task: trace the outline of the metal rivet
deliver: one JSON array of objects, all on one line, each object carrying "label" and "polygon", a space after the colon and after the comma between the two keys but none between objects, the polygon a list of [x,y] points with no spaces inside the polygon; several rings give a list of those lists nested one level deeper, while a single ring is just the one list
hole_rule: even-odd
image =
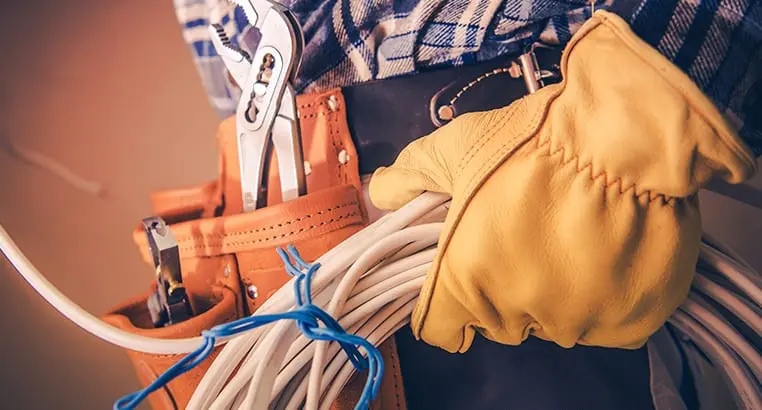
[{"label": "metal rivet", "polygon": [[252,299],[256,299],[258,296],[258,290],[256,286],[254,285],[249,285],[247,288],[247,293],[248,297]]},{"label": "metal rivet", "polygon": [[345,151],[347,150],[342,149],[339,153],[338,158],[339,162],[343,165],[349,162],[349,154]]},{"label": "metal rivet", "polygon": [[304,171],[305,175],[310,175],[312,171],[311,163],[308,161],[304,161]]},{"label": "metal rivet", "polygon": [[260,97],[264,96],[266,94],[267,90],[268,84],[264,82],[256,82],[253,87],[253,91],[255,95],[255,96]]},{"label": "metal rivet", "polygon": [[231,270],[230,266],[228,265],[226,265],[223,272],[224,277],[229,277]]},{"label": "metal rivet", "polygon": [[448,121],[452,119],[454,116],[454,111],[451,105],[443,105],[438,108],[437,113],[438,117],[442,120]]},{"label": "metal rivet", "polygon": [[337,98],[333,95],[332,95],[328,98],[327,103],[327,104],[329,108],[332,112],[335,112],[338,108],[338,103]]}]

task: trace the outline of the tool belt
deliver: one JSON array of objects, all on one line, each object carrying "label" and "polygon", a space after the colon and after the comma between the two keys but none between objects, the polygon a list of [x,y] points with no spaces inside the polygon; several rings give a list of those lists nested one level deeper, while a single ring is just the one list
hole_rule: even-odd
[{"label": "tool belt", "polygon": [[[307,180],[308,194],[291,201],[279,203],[277,165],[273,160],[269,177],[270,206],[252,212],[242,213],[234,118],[223,121],[218,132],[220,155],[219,179],[205,185],[155,193],[151,199],[153,212],[168,223],[178,243],[183,282],[194,316],[177,324],[154,329],[146,303],[154,289],[115,307],[103,319],[128,332],[159,338],[180,338],[198,336],[202,330],[252,314],[289,279],[275,250],[288,244],[296,245],[304,257],[312,261],[368,224],[368,219],[362,199],[357,155],[346,124],[345,103],[339,89],[298,98],[299,117],[305,138],[303,144],[308,171]],[[148,396],[154,409],[181,409],[185,407],[195,388],[222,346],[218,346],[210,358],[197,367],[173,380],[163,389]],[[185,355],[153,355],[128,351],[143,386],[149,384]],[[376,400],[378,408],[403,408],[399,366],[387,366],[382,391],[391,393]],[[355,377],[333,408],[338,409],[352,408],[360,394],[365,379]],[[134,239],[145,260],[151,264],[152,259],[143,229],[139,226],[134,233]],[[393,338],[380,347],[386,362],[397,362]]]},{"label": "tool belt", "polygon": [[[287,202],[280,202],[277,158],[269,164],[268,207],[243,214],[234,117],[221,123],[217,138],[220,152],[218,180],[203,185],[155,193],[151,198],[153,212],[168,224],[177,241],[183,282],[194,316],[180,323],[154,328],[147,304],[157,285],[153,284],[146,292],[119,305],[105,315],[104,320],[126,331],[155,338],[185,338],[201,335],[201,331],[254,313],[289,278],[275,249],[292,243],[307,260],[314,260],[369,223],[375,212],[363,191],[361,176],[393,161],[404,146],[463,113],[502,107],[525,95],[533,84],[558,80],[553,68],[558,63],[560,51],[538,50],[527,63],[526,55],[500,58],[485,64],[429,72],[410,77],[392,79],[297,97],[298,115],[302,132],[308,194]],[[645,350],[627,351],[581,347],[568,350],[532,338],[519,347],[501,346],[478,339],[466,355],[452,355],[414,340],[406,328],[380,346],[386,367],[379,396],[372,404],[374,409],[406,409],[406,396],[413,408],[491,408],[510,393],[510,380],[525,377],[538,382],[533,388],[541,395],[544,389],[567,390],[568,396],[581,396],[575,389],[594,391],[597,384],[615,380],[624,388],[616,394],[607,394],[586,408],[649,408],[651,402],[638,399],[648,388],[648,361]],[[203,375],[222,347],[218,347],[208,360],[148,397],[154,409],[184,409]],[[149,384],[185,355],[154,355],[127,351],[143,387]],[[353,409],[364,384],[363,375],[355,375],[333,405],[333,409]],[[575,367],[587,376],[585,381],[553,380],[555,366]],[[133,238],[147,263],[153,262],[143,227],[136,228]],[[593,373],[596,367],[613,362],[628,367],[627,375],[614,371]],[[528,62],[540,67],[527,79]],[[537,402],[552,403],[539,397]]]}]

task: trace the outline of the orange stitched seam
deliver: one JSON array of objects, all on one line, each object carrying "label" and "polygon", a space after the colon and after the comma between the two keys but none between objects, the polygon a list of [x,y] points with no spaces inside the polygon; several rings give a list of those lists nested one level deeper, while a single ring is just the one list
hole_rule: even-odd
[{"label": "orange stitched seam", "polygon": [[610,181],[606,171],[602,171],[597,175],[593,175],[592,162],[582,163],[578,154],[574,154],[567,160],[564,159],[566,152],[566,148],[560,147],[552,152],[550,148],[550,140],[545,142],[537,145],[536,150],[542,149],[546,151],[540,155],[550,157],[560,154],[560,166],[566,166],[573,162],[577,172],[581,174],[588,169],[592,182],[603,177],[604,187],[607,190],[617,185],[619,186],[619,192],[622,196],[629,191],[632,191],[632,195],[639,199],[646,196],[647,204],[660,200],[659,202],[664,205],[673,205],[677,198],[657,193],[648,190],[638,193],[637,186],[634,182],[630,186],[624,187],[621,177]]},{"label": "orange stitched seam", "polygon": [[325,99],[320,99],[320,100],[316,102],[312,102],[301,105],[297,108],[303,109],[304,108],[309,108],[314,106],[318,107],[317,106],[325,105]]},{"label": "orange stitched seam", "polygon": [[271,230],[295,223],[304,221],[318,215],[322,215],[329,212],[350,206],[359,206],[359,201],[352,201],[310,214],[280,223],[271,225],[266,227],[248,230],[225,233],[202,235],[187,236],[176,238],[178,244],[206,238],[220,238],[245,235],[255,233]]},{"label": "orange stitched seam", "polygon": [[189,251],[206,248],[214,248],[228,246],[236,246],[249,245],[287,237],[304,232],[348,218],[359,215],[359,212],[355,211],[344,215],[321,222],[318,224],[279,235],[248,241],[211,243],[191,246],[180,247],[180,251]]},{"label": "orange stitched seam", "polygon": [[[394,389],[396,401],[396,408],[399,409],[401,408],[401,404],[400,400],[398,382],[398,373],[396,365],[397,360],[395,357],[396,347],[396,343],[391,343],[391,347],[392,347],[390,352],[392,361],[392,373]],[[394,338],[394,335],[390,336]]]},{"label": "orange stitched seam", "polygon": [[310,114],[305,114],[300,116],[299,118],[302,119],[307,119],[321,117],[326,117],[330,115],[330,113],[323,111],[321,111],[316,113]]},{"label": "orange stitched seam", "polygon": [[[329,134],[334,151],[334,155],[338,155],[339,151],[339,147],[337,144],[336,138],[337,130],[334,123],[338,121],[334,111],[333,115],[329,116],[328,120]],[[337,182],[340,183],[342,182],[342,164],[337,160]]]}]

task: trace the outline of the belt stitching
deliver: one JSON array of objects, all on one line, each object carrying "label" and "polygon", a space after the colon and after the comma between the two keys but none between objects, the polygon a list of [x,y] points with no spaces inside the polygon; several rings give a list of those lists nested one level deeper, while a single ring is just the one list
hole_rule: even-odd
[{"label": "belt stitching", "polygon": [[353,206],[359,206],[359,201],[353,201],[331,207],[299,217],[276,224],[271,225],[266,227],[241,231],[236,231],[228,233],[212,233],[205,235],[186,236],[177,239],[178,244],[186,242],[190,242],[195,240],[209,238],[221,238],[244,235],[262,232],[279,228],[295,223],[299,222],[343,208]]},{"label": "belt stitching", "polygon": [[[338,110],[338,106],[336,111],[331,112],[327,115],[327,119],[329,131],[329,135],[334,149],[333,157],[337,156],[340,151],[340,141],[337,141],[337,133],[338,135],[336,124],[338,122],[336,113]],[[342,183],[342,164],[337,160],[337,182]]]},{"label": "belt stitching", "polygon": [[396,404],[396,409],[401,409],[401,404],[399,392],[398,375],[398,370],[396,364],[398,361],[396,358],[396,343],[394,339],[394,335],[391,336],[390,353],[392,361],[392,374]]},{"label": "belt stitching", "polygon": [[248,241],[230,242],[213,243],[190,246],[180,247],[180,251],[186,251],[207,248],[212,248],[228,246],[234,246],[249,245],[286,237],[318,228],[319,227],[326,225],[359,215],[359,212],[354,211],[347,214],[321,222],[318,224],[279,235]]}]

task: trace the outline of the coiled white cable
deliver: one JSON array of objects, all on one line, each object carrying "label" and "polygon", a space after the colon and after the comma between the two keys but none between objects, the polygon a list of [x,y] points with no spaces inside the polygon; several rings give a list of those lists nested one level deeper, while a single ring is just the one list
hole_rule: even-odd
[{"label": "coiled white cable", "polygon": [[[334,316],[345,329],[378,345],[407,323],[429,266],[436,253],[435,247],[447,209],[445,195],[426,193],[395,213],[385,215],[318,259],[321,266],[312,283],[313,303]],[[296,409],[303,406],[310,410],[326,410],[355,371],[346,354],[334,343],[316,342],[301,335],[294,323],[283,321],[258,328],[230,339],[212,364],[191,398],[188,409]],[[739,408],[754,409],[762,408],[762,359],[758,346],[744,338],[733,324],[741,322],[757,335],[762,335],[762,278],[746,263],[711,238],[702,244],[694,289],[688,299],[668,322],[675,329],[693,339],[724,375],[735,392]],[[169,340],[137,336],[108,325],[80,308],[54,288],[25,257],[0,226],[0,248],[25,279],[62,314],[87,331],[109,342],[131,350],[157,354],[187,353],[196,349],[202,342],[201,338]],[[292,279],[263,304],[257,314],[285,312],[295,307]],[[721,305],[734,316],[735,322],[724,318],[708,301]]]},{"label": "coiled white cable", "polygon": [[[313,303],[321,308],[339,299],[343,305],[341,314],[332,314],[344,326],[353,326],[347,319],[356,311],[355,307],[365,308],[366,304],[372,303],[376,305],[371,313],[375,314],[377,310],[401,297],[410,294],[417,296],[429,265],[434,255],[433,251],[424,251],[427,260],[416,254],[398,260],[392,256],[398,251],[435,246],[442,225],[438,223],[410,227],[380,238],[370,238],[372,244],[357,259],[354,264],[350,265],[338,272],[330,260],[324,263],[314,278],[314,282],[318,284],[320,278],[336,278],[338,281],[320,291],[313,290]],[[249,350],[248,346],[238,346],[223,349],[205,376],[191,399],[188,408],[224,408],[234,401],[237,394],[249,381],[250,376],[247,372],[261,364],[262,355],[258,351],[261,347],[260,339],[252,340],[252,347],[240,370],[234,375],[225,388],[220,391],[218,380],[227,380],[240,360],[238,353],[241,349]],[[290,289],[280,289],[290,301],[289,310],[295,306],[294,296]],[[291,345],[298,342],[294,340],[281,340],[280,343]],[[312,388],[322,392],[323,386],[311,384]],[[365,315],[365,321],[372,322],[374,315]],[[357,287],[353,283],[346,285],[348,279],[354,282],[360,279]],[[228,365],[228,357],[232,357],[233,366]],[[219,393],[216,402],[208,402]],[[401,270],[392,270],[386,267],[395,266]],[[380,260],[386,258],[383,265],[379,265]],[[230,343],[238,343],[242,339],[238,339]],[[277,293],[268,302],[278,297]],[[261,332],[267,332],[267,328],[262,328]],[[315,367],[313,358],[313,369],[323,367]],[[310,365],[308,361],[301,365]],[[260,310],[266,309],[267,303]],[[362,331],[359,336],[365,336]],[[279,392],[275,391],[273,397]]]}]

